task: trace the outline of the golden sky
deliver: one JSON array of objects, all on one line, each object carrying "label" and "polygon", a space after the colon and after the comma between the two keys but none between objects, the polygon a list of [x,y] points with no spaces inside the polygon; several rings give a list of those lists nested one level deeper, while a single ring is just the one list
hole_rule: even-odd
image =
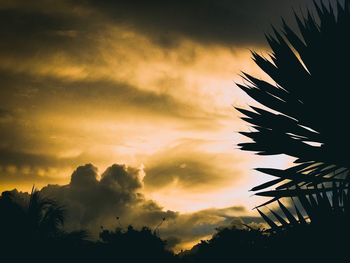
[{"label": "golden sky", "polygon": [[[27,192],[34,184],[40,188],[48,184],[69,184],[73,171],[80,165],[91,163],[98,168],[97,177],[113,164],[123,164],[139,171],[141,186],[138,190],[147,200],[153,200],[164,211],[174,211],[183,215],[178,220],[178,225],[210,214],[206,222],[215,225],[221,223],[223,214],[233,216],[255,216],[251,210],[258,201],[248,190],[260,182],[266,181],[266,177],[254,171],[253,167],[264,166],[283,167],[291,161],[283,157],[260,158],[237,149],[236,144],[244,140],[237,132],[249,129],[232,106],[246,107],[253,103],[234,83],[243,81],[239,74],[244,71],[262,78],[266,78],[251,60],[250,50],[267,53],[263,35],[268,29],[271,22],[279,21],[275,13],[288,14],[293,3],[302,1],[186,1],[101,1],[38,1],[0,1],[1,38],[0,49],[0,160],[0,190],[16,189]],[[194,242],[191,238],[181,240],[183,244]],[[201,238],[211,233],[203,232]]]}]

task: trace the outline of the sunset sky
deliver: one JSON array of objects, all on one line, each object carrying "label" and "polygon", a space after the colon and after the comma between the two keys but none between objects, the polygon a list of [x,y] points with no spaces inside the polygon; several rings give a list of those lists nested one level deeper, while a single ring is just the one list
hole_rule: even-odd
[{"label": "sunset sky", "polygon": [[[243,81],[239,74],[243,70],[261,78],[267,78],[251,60],[250,49],[267,55],[268,50],[263,34],[270,31],[271,23],[279,27],[281,15],[291,21],[293,6],[296,11],[313,1],[243,0],[166,0],[116,0],[35,0],[0,0],[0,186],[0,191],[9,190],[29,191],[34,184],[39,189],[49,184],[65,185],[72,190],[68,195],[61,186],[46,187],[43,191],[56,193],[68,204],[76,204],[83,208],[85,203],[75,200],[74,184],[86,185],[79,176],[97,177],[98,190],[85,191],[90,195],[104,195],[102,182],[114,193],[127,190],[113,188],[115,181],[109,184],[108,175],[123,171],[134,181],[118,182],[118,187],[123,186],[139,197],[130,206],[118,205],[115,214],[113,197],[99,199],[91,206],[101,207],[103,202],[111,216],[120,213],[124,223],[156,225],[164,215],[172,220],[165,224],[163,232],[174,239],[174,246],[181,248],[211,234],[216,226],[232,221],[239,217],[255,217],[255,212],[250,210],[260,201],[248,190],[260,182],[265,182],[267,178],[252,169],[259,166],[285,167],[292,161],[282,156],[263,158],[239,150],[236,144],[245,140],[238,132],[249,129],[233,106],[246,107],[253,102],[234,84]],[[101,213],[86,223],[114,224]],[[71,181],[73,171],[79,180]],[[77,166],[92,164],[78,170]],[[114,164],[125,165],[108,169]],[[180,230],[180,237],[174,234]]]}]

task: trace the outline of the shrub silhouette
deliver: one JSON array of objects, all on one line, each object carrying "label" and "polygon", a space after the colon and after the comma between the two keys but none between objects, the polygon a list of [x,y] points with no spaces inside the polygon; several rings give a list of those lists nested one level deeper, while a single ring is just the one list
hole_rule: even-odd
[{"label": "shrub silhouette", "polygon": [[184,252],[179,255],[184,262],[224,262],[231,258],[238,259],[243,259],[246,261],[251,261],[254,259],[258,259],[258,255],[267,251],[267,235],[264,235],[263,231],[259,229],[255,229],[248,227],[241,228],[241,227],[234,226],[232,227],[219,228],[210,240],[204,241],[203,240],[189,251]]},{"label": "shrub silhouette", "polygon": [[147,262],[150,260],[158,262],[176,262],[177,259],[174,254],[166,249],[166,242],[159,238],[154,231],[147,227],[137,230],[130,225],[125,231],[118,227],[115,231],[104,230],[100,233],[100,237],[103,247],[103,255],[106,259],[111,258],[121,258],[135,262],[139,260],[146,260]]}]

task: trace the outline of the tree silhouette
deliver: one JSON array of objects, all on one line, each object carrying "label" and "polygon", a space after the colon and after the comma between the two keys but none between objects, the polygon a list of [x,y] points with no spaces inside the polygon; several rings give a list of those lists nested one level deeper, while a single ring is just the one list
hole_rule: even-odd
[{"label": "tree silhouette", "polygon": [[4,255],[11,256],[13,260],[18,261],[34,255],[47,255],[56,253],[60,250],[65,251],[74,250],[81,247],[87,236],[86,230],[67,232],[63,230],[65,218],[65,209],[53,200],[41,196],[40,192],[33,187],[30,194],[22,196],[16,191],[11,191],[3,192],[0,198],[0,245]]},{"label": "tree silhouette", "polygon": [[61,262],[65,260],[83,262],[106,262],[110,260],[116,260],[122,262],[137,262],[142,260],[160,262],[178,262],[178,258],[170,251],[166,247],[166,241],[162,240],[156,233],[147,227],[137,230],[130,226],[125,230],[118,228],[114,231],[107,230],[102,228],[100,235],[100,240],[88,240],[86,231],[79,231],[67,232],[63,230],[65,218],[65,209],[53,200],[41,196],[40,192],[33,188],[31,194],[21,194],[16,191],[9,191],[3,192],[0,198],[0,249],[2,258],[10,258],[15,262],[23,261],[29,258],[35,258],[37,262]]},{"label": "tree silhouette", "polygon": [[299,202],[307,196],[308,200],[316,195],[321,195],[331,194],[349,188],[349,173],[350,163],[348,159],[348,152],[350,148],[350,138],[346,123],[348,115],[349,86],[348,77],[348,66],[350,59],[350,53],[348,49],[350,45],[348,34],[350,26],[350,18],[349,1],[345,0],[343,6],[338,0],[335,6],[314,2],[316,17],[308,10],[306,15],[299,16],[295,13],[296,22],[300,32],[295,32],[283,19],[283,31],[273,28],[274,34],[265,36],[272,50],[269,59],[253,52],[253,58],[256,64],[274,80],[275,84],[256,78],[243,72],[243,78],[248,83],[238,86],[263,107],[250,106],[249,110],[237,108],[244,115],[242,119],[250,123],[254,131],[241,133],[253,141],[239,144],[242,150],[253,151],[260,155],[268,155],[285,154],[296,158],[293,166],[287,169],[258,168],[257,170],[276,178],[253,188],[257,195],[271,197],[269,201],[261,205],[265,205],[285,197],[295,197]]},{"label": "tree silhouette", "polygon": [[139,230],[134,229],[131,225],[125,230],[118,228],[113,231],[103,229],[99,235],[103,245],[103,258],[125,258],[132,262],[144,260],[148,261],[151,260],[158,262],[174,262],[178,259],[173,254],[173,253],[166,249],[166,241],[162,240],[157,234],[148,227],[144,227]]},{"label": "tree silhouette", "polygon": [[250,227],[241,225],[242,227],[235,226],[218,228],[217,231],[210,240],[203,240],[188,251],[183,252],[179,255],[183,262],[226,262],[231,258],[244,259],[249,262],[256,260],[260,257],[260,253],[266,252],[267,236],[259,229],[254,229]]},{"label": "tree silhouette", "polygon": [[4,193],[1,199],[1,208],[4,212],[1,218],[1,226],[3,231],[11,231],[13,237],[15,237],[17,233],[23,237],[27,237],[31,239],[47,239],[59,236],[62,232],[61,228],[64,224],[65,214],[64,208],[60,206],[53,200],[41,197],[40,193],[33,187],[32,191],[27,200],[21,200],[17,198],[10,192]]}]

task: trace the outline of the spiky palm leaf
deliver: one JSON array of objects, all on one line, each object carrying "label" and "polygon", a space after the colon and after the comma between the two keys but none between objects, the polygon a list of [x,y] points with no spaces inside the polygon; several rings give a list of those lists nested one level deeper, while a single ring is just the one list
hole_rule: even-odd
[{"label": "spiky palm leaf", "polygon": [[28,225],[28,229],[33,233],[30,234],[35,235],[50,237],[57,236],[61,231],[61,227],[63,226],[65,218],[65,212],[64,208],[56,203],[55,201],[41,196],[39,191],[38,191],[33,187],[27,207],[24,207],[24,214]]},{"label": "spiky palm leaf", "polygon": [[258,208],[257,209],[259,213],[265,221],[270,227],[269,231],[275,232],[279,232],[293,228],[304,227],[309,223],[314,226],[322,227],[334,225],[338,225],[347,226],[350,219],[350,193],[347,186],[335,183],[331,193],[331,195],[324,186],[316,192],[305,195],[303,192],[295,197],[291,197],[291,203],[294,208],[294,212],[291,207],[286,207],[279,199],[278,201],[279,211],[270,210],[271,216],[264,213]]},{"label": "spiky palm leaf", "polygon": [[[253,51],[253,58],[257,65],[277,83],[272,84],[244,73],[243,77],[249,84],[238,86],[255,100],[263,105],[265,109],[251,106],[249,110],[237,108],[244,115],[243,119],[252,125],[254,131],[241,133],[253,141],[239,144],[242,150],[254,151],[261,155],[286,154],[296,158],[295,165],[285,170],[263,168],[257,170],[277,178],[251,189],[255,191],[265,190],[256,194],[273,198],[265,204],[278,200],[283,197],[298,197],[320,193],[321,186],[325,186],[322,192],[333,191],[334,183],[348,182],[350,163],[348,159],[348,152],[350,148],[350,138],[347,126],[349,97],[349,80],[348,71],[350,60],[350,53],[348,49],[350,45],[350,16],[349,1],[345,0],[344,5],[337,1],[337,9],[330,5],[314,3],[317,15],[317,19],[309,12],[304,17],[295,16],[301,37],[283,21],[283,29],[281,33],[274,29],[274,35],[266,35],[267,39],[272,51],[269,60]],[[265,191],[270,187],[275,187],[270,191]],[[349,187],[347,183],[341,185]]]},{"label": "spiky palm leaf", "polygon": [[0,220],[0,231],[2,235],[15,240],[20,236],[22,241],[31,240],[41,241],[45,242],[50,239],[57,239],[62,237],[65,233],[62,228],[65,218],[65,209],[53,200],[44,197],[33,187],[32,191],[28,197],[24,195],[24,197],[18,195],[18,192],[4,192],[0,198],[0,211],[1,215]]}]

